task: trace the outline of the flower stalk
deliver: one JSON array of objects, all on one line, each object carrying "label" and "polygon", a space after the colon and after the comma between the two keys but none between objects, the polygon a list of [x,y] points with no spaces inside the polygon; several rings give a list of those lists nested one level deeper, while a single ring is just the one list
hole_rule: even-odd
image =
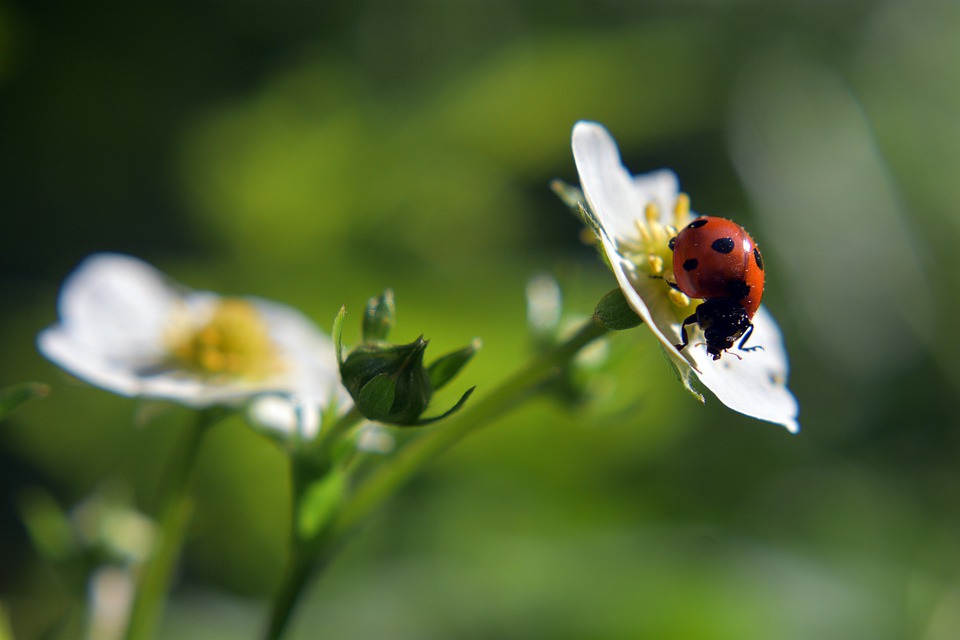
[{"label": "flower stalk", "polygon": [[436,429],[414,441],[383,465],[355,491],[332,525],[332,538],[338,538],[360,523],[364,517],[397,491],[428,463],[478,428],[491,422],[531,397],[562,370],[582,348],[605,333],[606,329],[592,318],[566,341],[541,354],[502,383],[489,394],[480,399]]},{"label": "flower stalk", "polygon": [[189,424],[182,441],[175,452],[164,480],[166,485],[161,492],[160,505],[159,530],[154,549],[143,570],[136,593],[125,638],[132,640],[152,637],[165,605],[175,567],[179,559],[192,511],[192,502],[189,491],[190,484],[203,437],[209,428],[227,416],[229,412],[217,407],[197,412],[195,424]]}]

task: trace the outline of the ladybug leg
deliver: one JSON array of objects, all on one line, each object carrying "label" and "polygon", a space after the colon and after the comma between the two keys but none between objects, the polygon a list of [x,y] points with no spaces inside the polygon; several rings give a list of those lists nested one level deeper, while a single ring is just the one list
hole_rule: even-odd
[{"label": "ladybug leg", "polygon": [[683,293],[679,287],[676,283],[666,279],[663,275],[648,275],[648,278],[654,279],[658,279],[662,280],[671,288],[677,291]]},{"label": "ladybug leg", "polygon": [[681,325],[680,330],[682,342],[674,346],[679,350],[684,349],[689,343],[686,328],[688,324],[697,324],[697,314],[695,313],[685,319]]},{"label": "ladybug leg", "polygon": [[748,352],[758,350],[763,350],[763,346],[757,345],[750,347],[743,347],[749,338],[752,334],[754,326],[751,322],[748,327],[738,345],[738,349]]}]

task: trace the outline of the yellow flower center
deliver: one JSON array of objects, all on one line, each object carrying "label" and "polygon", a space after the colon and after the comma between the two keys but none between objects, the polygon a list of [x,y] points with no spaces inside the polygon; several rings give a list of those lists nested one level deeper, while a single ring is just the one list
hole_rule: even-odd
[{"label": "yellow flower center", "polygon": [[238,299],[225,298],[218,303],[207,323],[200,327],[181,332],[172,340],[172,353],[178,362],[184,367],[207,376],[226,376],[253,379],[262,378],[277,370],[277,356],[266,325],[260,313],[251,303]]},{"label": "yellow flower center", "polygon": [[673,254],[669,246],[669,240],[677,235],[677,229],[687,225],[690,219],[690,200],[686,194],[680,193],[674,206],[673,225],[661,223],[661,213],[658,206],[653,201],[646,205],[643,216],[636,218],[635,223],[637,234],[636,240],[620,242],[619,248],[627,258],[635,264],[639,273],[654,278],[663,278],[665,291],[671,302],[680,309],[687,309],[692,303],[689,297],[668,285],[666,279],[673,280]]}]

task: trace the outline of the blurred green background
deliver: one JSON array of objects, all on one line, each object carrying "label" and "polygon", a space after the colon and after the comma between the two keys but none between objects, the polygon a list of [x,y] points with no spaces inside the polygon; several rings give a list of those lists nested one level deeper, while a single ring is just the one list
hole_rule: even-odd
[{"label": "blurred green background", "polygon": [[[590,378],[591,404],[536,401],[447,454],[363,530],[303,602],[290,637],[374,638],[943,639],[960,637],[960,375],[957,371],[960,274],[960,4],[934,1],[457,1],[70,3],[1,0],[0,10],[0,387],[32,379],[51,383],[51,397],[25,405],[0,426],[0,611],[19,638],[43,638],[79,598],[83,579],[57,577],[29,541],[20,515],[28,496],[70,508],[106,486],[151,513],[163,460],[187,414],[175,409],[133,428],[140,404],[71,381],[34,351],[35,332],[56,320],[56,291],[67,272],[91,251],[112,250],[135,254],[192,287],[267,297],[300,307],[327,330],[341,304],[347,304],[351,342],[366,298],[392,286],[398,296],[398,341],[426,334],[436,355],[482,336],[485,348],[440,401],[449,404],[463,385],[476,384],[480,395],[529,356],[523,287],[539,271],[557,275],[570,313],[587,313],[614,281],[578,238],[578,223],[547,189],[552,177],[576,182],[568,135],[576,119],[595,119],[610,128],[633,172],[672,167],[698,212],[734,217],[752,231],[769,265],[765,301],[781,323],[792,359],[791,385],[801,403],[800,436],[733,414],[711,398],[702,407],[685,394],[644,329],[616,335],[607,365]],[[255,638],[282,565],[288,500],[285,458],[275,446],[237,421],[220,425],[205,444],[196,481],[197,515],[162,638]]]}]

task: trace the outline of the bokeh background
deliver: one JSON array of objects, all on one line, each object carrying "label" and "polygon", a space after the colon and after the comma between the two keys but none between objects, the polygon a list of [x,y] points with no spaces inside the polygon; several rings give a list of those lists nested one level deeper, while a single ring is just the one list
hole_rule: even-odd
[{"label": "bokeh background", "polygon": [[[26,534],[24,513],[72,508],[97,491],[152,512],[156,482],[185,412],[170,408],[145,421],[141,404],[72,381],[35,353],[34,335],[54,320],[57,288],[67,272],[89,253],[108,249],[138,255],[192,287],[267,297],[300,307],[327,330],[342,303],[351,312],[350,342],[366,298],[392,286],[399,302],[398,341],[426,334],[437,354],[482,336],[484,349],[441,402],[473,383],[480,395],[530,355],[523,293],[529,277],[545,271],[558,277],[569,314],[586,314],[614,282],[579,236],[578,223],[547,189],[552,177],[576,182],[568,134],[578,118],[602,121],[618,140],[631,170],[674,168],[698,212],[734,217],[753,233],[769,265],[765,302],[781,322],[792,358],[791,385],[802,404],[800,436],[732,413],[710,397],[703,407],[685,394],[643,329],[615,335],[607,364],[584,379],[590,403],[538,400],[470,438],[435,464],[359,534],[303,603],[290,637],[374,638],[943,639],[960,637],[960,439],[957,319],[960,315],[960,5],[944,0],[747,1],[444,1],[88,3],[2,0],[0,9],[0,386],[34,379],[51,384],[51,396],[24,406],[0,425],[0,620],[20,638],[56,637],[82,597],[84,568],[58,575]],[[165,638],[254,638],[282,566],[288,494],[284,457],[277,447],[236,420],[217,427],[204,446],[196,479],[197,515],[161,635]]]}]

